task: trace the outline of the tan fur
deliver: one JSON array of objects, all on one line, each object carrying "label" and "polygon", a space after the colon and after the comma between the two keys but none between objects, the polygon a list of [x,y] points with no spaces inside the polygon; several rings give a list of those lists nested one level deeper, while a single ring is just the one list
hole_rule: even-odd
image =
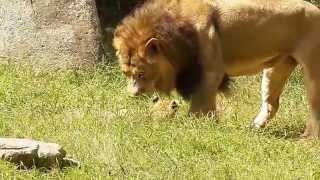
[{"label": "tan fur", "polygon": [[167,93],[175,89],[183,95],[190,97],[191,101],[190,111],[197,114],[215,112],[215,98],[219,87],[225,76],[232,76],[249,75],[264,71],[263,94],[263,99],[261,111],[254,122],[255,127],[262,127],[268,119],[272,118],[278,109],[279,97],[286,81],[296,64],[301,64],[304,70],[311,110],[311,115],[304,136],[308,138],[318,138],[320,134],[320,19],[320,11],[316,6],[301,0],[164,0],[160,1],[150,0],[128,17],[117,27],[114,40],[114,45],[120,60],[121,69],[133,83],[130,87],[134,89],[133,93],[138,94],[151,91],[163,91]]},{"label": "tan fur", "polygon": [[152,103],[154,103],[150,110],[151,113],[153,117],[162,118],[168,118],[173,117],[179,108],[179,107],[178,103],[174,100],[170,100],[169,98],[160,99],[160,97],[159,96],[157,100]]}]

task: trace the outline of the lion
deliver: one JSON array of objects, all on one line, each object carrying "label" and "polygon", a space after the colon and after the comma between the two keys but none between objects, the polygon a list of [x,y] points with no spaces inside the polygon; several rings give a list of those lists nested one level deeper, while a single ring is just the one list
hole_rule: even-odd
[{"label": "lion", "polygon": [[306,124],[306,128],[301,137],[308,138],[318,138],[320,134],[320,10],[313,4],[300,0],[160,0],[149,0],[137,8],[118,25],[114,34],[113,46],[119,59],[120,68],[128,80],[128,89],[132,94],[137,95],[155,91],[167,94],[175,90],[185,98],[191,101],[190,112],[197,115],[203,115],[214,112],[216,108],[216,95],[229,77],[257,74],[262,71],[263,75],[261,88],[262,96],[261,110],[253,121],[253,127],[260,128],[264,127],[268,120],[274,117],[279,107],[279,99],[288,78],[298,64],[302,66],[310,107],[310,117]]},{"label": "lion", "polygon": [[159,97],[161,96],[156,96],[152,98],[152,101],[153,105],[150,110],[152,117],[161,118],[169,118],[174,117],[179,108],[179,105],[177,101],[176,100],[172,100],[166,97],[164,98]]}]

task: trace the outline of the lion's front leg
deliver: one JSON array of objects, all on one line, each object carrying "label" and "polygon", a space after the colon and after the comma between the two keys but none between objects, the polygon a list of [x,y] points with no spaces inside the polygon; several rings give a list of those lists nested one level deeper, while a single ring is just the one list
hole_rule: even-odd
[{"label": "lion's front leg", "polygon": [[198,116],[204,115],[215,114],[216,106],[215,95],[199,94],[194,94],[196,95],[192,97],[190,110],[190,114]]},{"label": "lion's front leg", "polygon": [[200,85],[192,96],[191,98],[191,102],[190,113],[197,115],[195,116],[214,114],[216,109],[216,97],[218,90],[218,88],[223,78],[223,73],[219,72],[216,72],[212,73],[205,73],[204,77]]},{"label": "lion's front leg", "polygon": [[192,95],[191,98],[191,103],[190,112],[200,116],[201,114],[206,115],[209,113],[214,113],[216,108],[216,94],[225,74],[224,65],[223,61],[219,34],[217,33],[214,25],[212,25],[199,32],[198,36],[199,50],[199,62],[201,62],[202,70],[202,76],[201,80],[200,85]]}]

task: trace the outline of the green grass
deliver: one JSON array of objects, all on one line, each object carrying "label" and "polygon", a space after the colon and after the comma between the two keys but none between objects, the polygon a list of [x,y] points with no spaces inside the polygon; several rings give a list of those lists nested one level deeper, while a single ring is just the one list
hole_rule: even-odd
[{"label": "green grass", "polygon": [[17,171],[13,165],[0,161],[0,179],[103,179],[107,178],[124,179],[128,178],[141,179],[320,179],[320,143],[316,141],[305,143],[300,142],[298,136],[303,130],[308,113],[305,92],[301,75],[298,71],[292,77],[283,96],[280,111],[276,118],[272,120],[264,130],[252,130],[248,126],[258,111],[260,102],[259,87],[260,77],[237,78],[233,92],[230,98],[219,97],[220,114],[218,119],[212,119],[206,118],[198,119],[187,116],[188,104],[180,99],[181,108],[173,118],[153,117],[150,113],[151,102],[150,97],[130,98],[126,92],[126,84],[116,65],[98,66],[94,71],[87,72],[83,71],[32,71],[30,67],[14,65],[0,65],[0,136],[31,138],[58,143],[64,146],[70,156],[82,162],[82,168],[69,168],[62,171],[56,170],[45,173],[37,170],[25,171]]}]

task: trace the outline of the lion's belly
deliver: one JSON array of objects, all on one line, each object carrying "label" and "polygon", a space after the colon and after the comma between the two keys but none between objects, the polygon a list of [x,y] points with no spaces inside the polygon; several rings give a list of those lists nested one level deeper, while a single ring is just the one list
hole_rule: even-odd
[{"label": "lion's belly", "polygon": [[261,57],[257,59],[248,59],[240,60],[242,59],[237,59],[226,61],[225,66],[226,73],[230,76],[234,76],[251,75],[261,72],[264,68],[272,67],[274,63],[277,63],[278,58],[276,58],[281,56],[279,55],[272,55],[274,56],[265,57]]},{"label": "lion's belly", "polygon": [[291,56],[294,49],[297,45],[299,41],[299,36],[294,32],[288,32],[289,35],[285,35],[283,32],[283,38],[279,35],[266,32],[265,34],[261,33],[257,33],[251,32],[252,33],[249,35],[245,33],[250,33],[244,30],[243,33],[244,37],[246,36],[249,38],[242,38],[239,32],[238,37],[230,38],[223,42],[222,49],[223,55],[223,59],[227,73],[231,76],[245,75],[250,74],[258,73],[264,68],[272,66],[277,56]]}]

